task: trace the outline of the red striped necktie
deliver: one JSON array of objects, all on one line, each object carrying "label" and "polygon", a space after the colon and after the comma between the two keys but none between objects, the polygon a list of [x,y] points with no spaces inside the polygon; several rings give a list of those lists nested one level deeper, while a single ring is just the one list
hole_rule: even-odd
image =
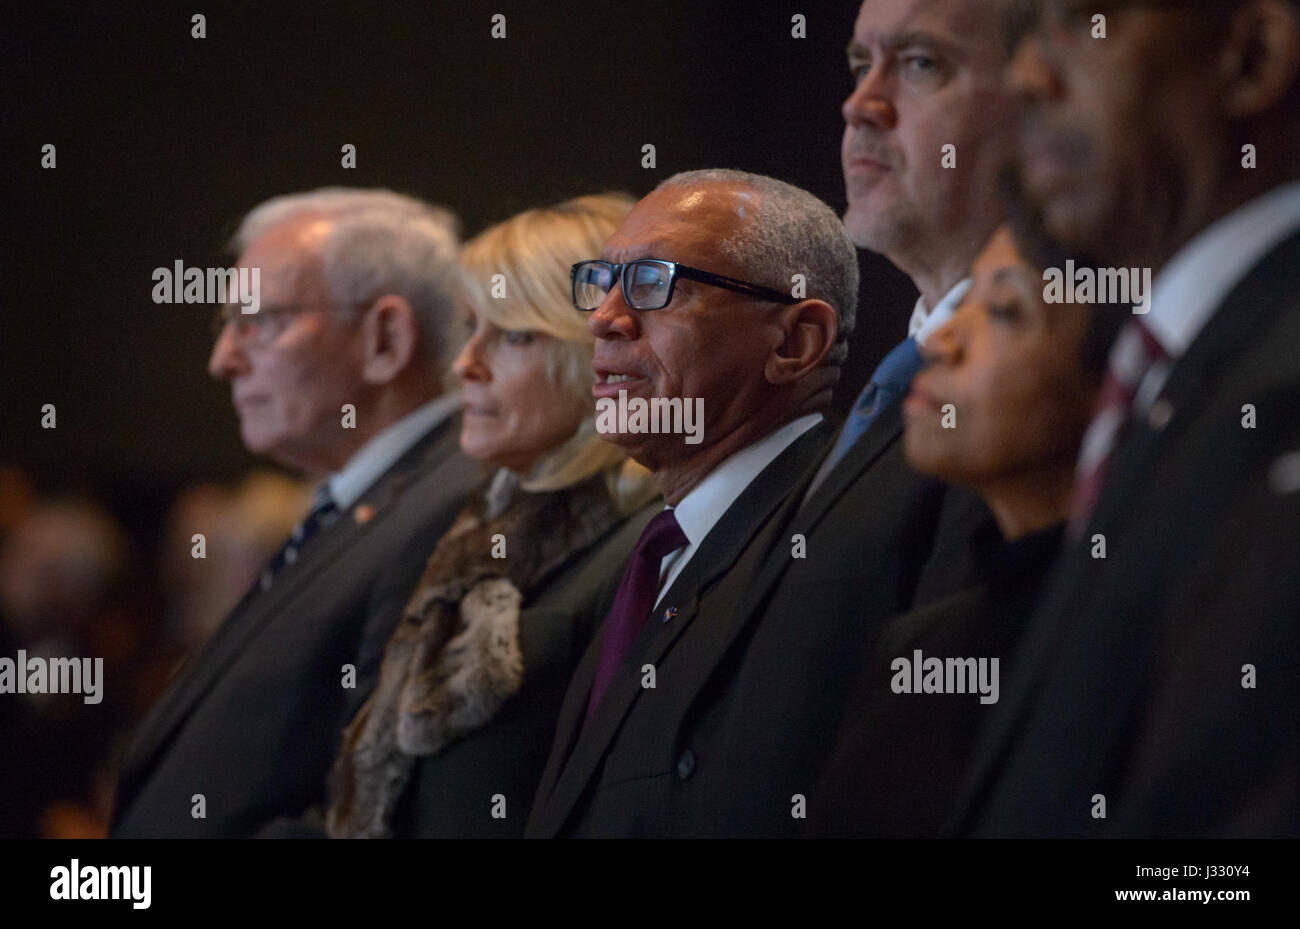
[{"label": "red striped necktie", "polygon": [[1108,368],[1099,393],[1096,411],[1084,437],[1072,495],[1070,529],[1075,538],[1082,536],[1100,493],[1108,465],[1124,431],[1133,418],[1134,404],[1139,388],[1149,371],[1157,364],[1168,360],[1166,352],[1150,331],[1137,320],[1130,320],[1121,331],[1110,354]]}]

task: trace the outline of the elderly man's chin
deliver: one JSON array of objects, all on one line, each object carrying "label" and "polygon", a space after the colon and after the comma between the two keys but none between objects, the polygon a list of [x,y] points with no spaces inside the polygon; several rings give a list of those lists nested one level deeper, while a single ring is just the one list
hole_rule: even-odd
[{"label": "elderly man's chin", "polygon": [[656,436],[645,433],[636,433],[628,431],[620,431],[616,429],[608,430],[602,429],[602,425],[598,416],[596,424],[597,435],[604,441],[621,448],[630,455],[634,457],[637,450],[654,444]]},{"label": "elderly man's chin", "polygon": [[654,471],[665,465],[672,457],[673,445],[681,445],[681,436],[658,434],[610,431],[601,431],[598,425],[597,433],[602,440],[620,448],[628,457],[649,470]]},{"label": "elderly man's chin", "polygon": [[259,422],[251,417],[246,417],[241,420],[240,432],[243,443],[248,450],[255,454],[269,454],[274,445],[272,434]]}]

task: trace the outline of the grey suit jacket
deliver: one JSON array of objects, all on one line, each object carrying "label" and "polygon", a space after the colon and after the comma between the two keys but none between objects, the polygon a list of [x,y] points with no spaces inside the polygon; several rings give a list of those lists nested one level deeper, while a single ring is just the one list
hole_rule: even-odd
[{"label": "grey suit jacket", "polygon": [[[458,416],[433,429],[370,487],[350,512],[308,540],[295,564],[283,572],[268,592],[250,591],[142,722],[123,759],[111,831],[113,837],[232,837],[253,835],[275,819],[295,817],[324,802],[328,772],[336,755],[343,726],[374,683],[381,651],[361,647],[391,632],[431,550],[482,476],[478,465],[458,452]],[[344,688],[344,665],[356,666],[356,689]]]}]

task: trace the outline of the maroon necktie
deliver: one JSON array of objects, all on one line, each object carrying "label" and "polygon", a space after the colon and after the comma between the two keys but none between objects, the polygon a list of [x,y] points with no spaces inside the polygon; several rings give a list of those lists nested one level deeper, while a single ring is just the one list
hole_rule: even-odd
[{"label": "maroon necktie", "polygon": [[1110,362],[1099,393],[1096,411],[1084,438],[1072,496],[1070,530],[1077,538],[1082,535],[1100,492],[1110,458],[1118,445],[1122,433],[1132,418],[1134,401],[1140,384],[1154,365],[1167,359],[1164,349],[1146,327],[1136,320],[1130,320],[1120,332],[1110,356]]},{"label": "maroon necktie", "polygon": [[590,696],[586,716],[589,720],[638,634],[643,627],[655,603],[662,558],[689,543],[671,508],[658,514],[647,524],[635,548],[621,581],[613,604],[605,622],[605,633],[601,657]]}]

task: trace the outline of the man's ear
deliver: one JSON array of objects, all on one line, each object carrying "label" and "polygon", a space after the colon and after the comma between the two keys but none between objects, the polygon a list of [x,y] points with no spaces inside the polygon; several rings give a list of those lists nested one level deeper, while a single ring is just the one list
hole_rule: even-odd
[{"label": "man's ear", "polygon": [[389,383],[407,369],[417,352],[418,332],[413,307],[405,297],[390,294],[379,297],[364,312],[362,320],[362,336],[364,351],[362,374],[367,383],[381,385]]},{"label": "man's ear", "polygon": [[780,307],[779,321],[785,337],[769,354],[765,367],[765,376],[771,384],[791,383],[800,379],[819,366],[823,358],[834,344],[839,329],[835,312],[827,302],[817,299],[807,299],[796,304]]},{"label": "man's ear", "polygon": [[1220,104],[1227,115],[1238,118],[1248,118],[1271,110],[1289,95],[1296,92],[1296,82],[1300,73],[1300,18],[1285,0],[1255,0],[1244,5],[1231,19],[1223,61],[1226,83]]}]

